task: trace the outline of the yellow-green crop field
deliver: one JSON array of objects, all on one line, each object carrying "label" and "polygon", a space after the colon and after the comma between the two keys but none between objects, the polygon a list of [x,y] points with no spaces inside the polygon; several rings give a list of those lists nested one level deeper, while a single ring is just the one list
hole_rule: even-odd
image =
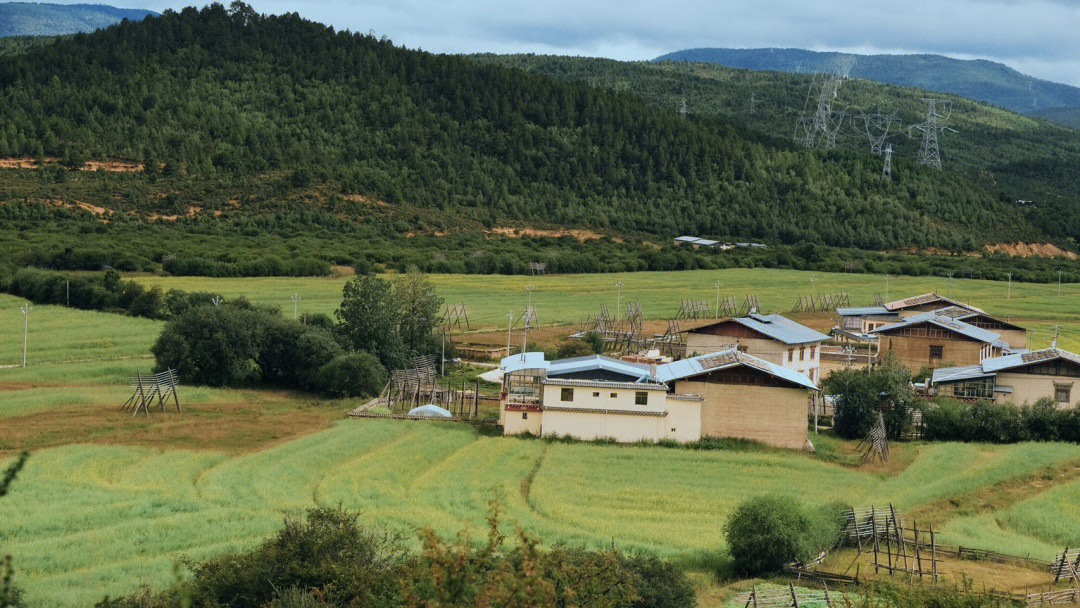
[{"label": "yellow-green crop field", "polygon": [[[129,592],[139,584],[166,585],[173,577],[173,562],[182,555],[197,558],[248,546],[275,531],[284,515],[318,504],[359,509],[361,519],[407,529],[425,525],[450,536],[465,527],[481,534],[488,503],[497,491],[509,525],[517,523],[545,540],[650,549],[669,556],[692,556],[717,551],[723,544],[722,525],[739,501],[762,492],[788,492],[811,504],[837,500],[858,504],[893,503],[904,510],[1028,475],[1080,457],[1080,445],[1030,444],[994,447],[955,444],[921,445],[908,467],[893,475],[853,470],[797,453],[681,450],[665,448],[551,444],[534,440],[480,436],[468,428],[443,424],[377,420],[345,421],[319,433],[246,455],[77,444],[35,453],[14,491],[0,503],[3,548],[16,556],[20,577],[34,601],[46,605],[86,604],[105,594]],[[1003,528],[984,532],[981,544],[996,546],[1018,535],[1026,548],[1044,557],[1062,542],[1080,542],[1080,515],[1066,513],[1063,522],[1014,528],[1009,514],[990,517]],[[1046,498],[1076,505],[1078,497],[1067,493]]]},{"label": "yellow-green crop field", "polygon": [[[538,277],[493,275],[431,275],[432,280],[447,303],[467,302],[473,325],[504,328],[508,311],[520,315],[528,301],[527,286],[533,286],[532,298],[542,325],[576,324],[587,314],[596,314],[604,303],[614,312],[618,297],[615,282],[622,282],[621,301],[639,300],[646,319],[665,319],[674,317],[682,299],[702,299],[714,304],[717,293],[715,282],[721,282],[720,296],[733,296],[740,304],[745,294],[757,294],[763,312],[790,312],[800,294],[848,292],[852,306],[873,304],[875,294],[887,295],[884,276],[768,269],[729,269],[725,270],[557,275]],[[935,277],[890,277],[887,284],[889,300],[935,291],[967,302],[996,315],[1022,320],[1034,330],[1033,342],[1037,346],[1048,345],[1058,323],[1063,347],[1080,349],[1080,284],[1063,284],[1059,297],[1057,284],[1033,284],[1014,282],[1009,289],[1008,282]],[[225,278],[138,276],[134,279],[149,286],[218,293],[227,298],[241,296],[291,312],[293,294],[300,295],[299,311],[331,314],[340,303],[342,286],[350,277],[302,278]]]},{"label": "yellow-green crop field", "polygon": [[[354,403],[260,389],[181,388],[185,412],[134,419],[116,414],[131,373],[151,369],[150,349],[162,322],[40,305],[30,313],[28,368],[0,368],[0,467],[24,446],[35,448],[29,463],[0,505],[0,551],[14,555],[17,581],[35,606],[82,605],[144,585],[163,586],[174,580],[174,565],[181,556],[198,559],[251,546],[277,530],[283,517],[317,504],[358,509],[362,520],[410,530],[424,525],[449,536],[468,526],[482,534],[489,501],[498,493],[507,526],[519,524],[548,543],[559,541],[647,549],[695,563],[723,548],[722,524],[740,500],[765,492],[789,493],[810,504],[838,500],[857,505],[894,503],[901,510],[931,514],[942,541],[1046,558],[1065,545],[1080,545],[1080,477],[1068,473],[1080,465],[1080,446],[1068,444],[973,445],[969,444],[897,444],[893,465],[861,470],[809,454],[779,451],[695,451],[655,447],[588,445],[481,436],[469,427],[438,423],[342,419]],[[507,311],[525,306],[525,285],[535,285],[533,300],[544,323],[572,323],[604,302],[614,307],[614,281],[623,281],[623,300],[639,298],[648,318],[670,317],[681,298],[712,299],[715,279],[724,282],[723,294],[757,293],[765,310],[787,310],[815,275],[818,291],[848,290],[854,304],[865,304],[884,289],[883,280],[865,275],[830,275],[771,270],[522,277],[433,276],[447,301],[468,301],[474,321],[497,328]],[[1067,285],[1059,298],[1056,285],[1014,285],[1009,299],[1004,283],[955,280],[951,293],[991,312],[1030,320],[1043,335],[1060,322],[1063,345],[1080,344],[1080,288]],[[300,311],[332,312],[346,278],[238,280],[140,277],[140,282],[247,297],[290,310],[289,294],[301,293]],[[0,295],[0,366],[21,360],[23,319],[16,298]],[[950,288],[940,279],[893,278],[889,283],[892,298]],[[995,496],[998,488],[1009,488],[1009,501],[984,508],[972,496]]]}]

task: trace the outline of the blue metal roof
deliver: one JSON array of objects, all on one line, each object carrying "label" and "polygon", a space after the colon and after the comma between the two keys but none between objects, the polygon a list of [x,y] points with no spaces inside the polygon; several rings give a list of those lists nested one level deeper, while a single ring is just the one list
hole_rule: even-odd
[{"label": "blue metal roof", "polygon": [[902,328],[923,323],[929,323],[955,332],[981,342],[993,344],[1000,341],[1001,336],[994,332],[974,326],[950,317],[938,314],[938,311],[931,311],[908,317],[895,324],[874,329],[871,333],[888,332]]},{"label": "blue metal roof", "polygon": [[633,363],[600,355],[592,355],[580,357],[556,360],[549,363],[548,370],[548,375],[558,375],[583,371],[598,370],[610,371],[638,378],[647,375],[650,369],[648,365]]},{"label": "blue metal roof", "polygon": [[942,382],[952,382],[993,376],[999,372],[1057,359],[1064,359],[1080,365],[1080,355],[1054,348],[1018,353],[987,359],[976,365],[958,367],[942,368],[935,370],[932,379],[933,385]]},{"label": "blue metal roof", "polygon": [[828,340],[828,336],[777,314],[764,315],[758,314],[752,314],[746,317],[736,317],[731,320],[786,344],[801,344]]},{"label": "blue metal roof", "polygon": [[500,364],[505,373],[509,373],[525,369],[538,369],[547,370],[549,365],[543,352],[528,352],[505,357],[501,360]]},{"label": "blue metal roof", "polygon": [[946,383],[988,377],[993,375],[984,372],[980,364],[975,365],[934,369],[932,377],[931,384]]},{"label": "blue metal roof", "polygon": [[550,361],[546,361],[544,352],[527,352],[523,354],[512,355],[502,359],[501,364],[504,374],[526,369],[535,369],[544,370],[546,375],[555,375],[594,370],[602,370],[615,372],[639,379],[648,375],[650,369],[648,365],[628,362],[613,358],[600,355],[594,355]]},{"label": "blue metal roof", "polygon": [[657,366],[655,380],[666,383],[736,366],[750,367],[808,389],[817,389],[816,385],[805,375],[790,369],[763,360],[739,351],[733,348],[723,351],[694,357]]},{"label": "blue metal roof", "polygon": [[837,308],[836,311],[840,316],[857,316],[880,315],[885,315],[898,316],[898,313],[891,311],[883,306],[870,306],[866,307],[845,307]]}]

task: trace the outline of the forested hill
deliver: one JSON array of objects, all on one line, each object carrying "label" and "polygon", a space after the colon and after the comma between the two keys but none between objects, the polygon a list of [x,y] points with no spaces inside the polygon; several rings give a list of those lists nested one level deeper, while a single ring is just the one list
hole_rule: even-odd
[{"label": "forested hill", "polygon": [[[1060,240],[1075,239],[1080,233],[1080,136],[1078,131],[1043,120],[946,94],[952,110],[947,125],[956,130],[939,136],[945,174],[960,175],[1006,201],[1033,201],[1024,207],[1025,216],[1044,233]],[[803,111],[813,75],[734,69],[708,63],[664,62],[625,62],[592,58],[525,55],[474,55],[477,62],[518,67],[538,74],[619,91],[632,91],[655,106],[675,113],[685,99],[688,115],[720,118],[786,142],[792,142],[796,124]],[[853,117],[864,112],[897,112],[898,120],[892,127],[890,142],[894,149],[894,177],[898,185],[907,185],[911,173],[897,174],[896,167],[905,167],[917,157],[921,139],[907,136],[912,125],[925,121],[925,91],[851,78],[842,84],[834,104],[848,113],[848,119],[838,133],[837,146],[843,154],[867,152],[869,140],[863,124]],[[873,157],[872,162],[880,169],[881,157]]]},{"label": "forested hill", "polygon": [[59,4],[16,2],[0,2],[0,37],[15,36],[56,36],[91,31],[117,23],[123,19],[140,20],[155,12],[139,9],[125,9],[99,4]]},{"label": "forested hill", "polygon": [[[1019,72],[1003,64],[986,60],[962,60],[931,54],[908,54],[904,55],[857,55],[851,73],[852,77],[953,94],[1024,113],[1056,108],[1080,108],[1080,88],[1035,78]],[[823,72],[840,53],[776,48],[748,49],[700,48],[677,51],[660,56],[656,60],[708,62],[735,68],[803,73]]]},{"label": "forested hill", "polygon": [[348,215],[351,207],[331,208],[332,194],[418,209],[415,219],[442,217],[463,228],[516,220],[669,238],[680,233],[755,238],[774,243],[807,241],[869,249],[933,246],[972,249],[982,242],[1044,239],[1020,211],[976,181],[951,171],[937,172],[897,159],[893,185],[881,181],[879,158],[845,148],[826,154],[799,150],[787,141],[754,132],[733,121],[682,115],[633,95],[458,57],[407,50],[369,36],[336,31],[293,15],[266,17],[213,5],[200,11],[191,8],[62,39],[0,62],[0,157],[62,157],[68,166],[80,166],[86,159],[143,161],[153,172],[120,178],[57,177],[46,185],[3,178],[0,200],[72,200],[126,213],[190,213],[195,208],[245,211],[253,188],[275,188],[263,206],[283,206],[295,191],[315,192],[305,203]]}]

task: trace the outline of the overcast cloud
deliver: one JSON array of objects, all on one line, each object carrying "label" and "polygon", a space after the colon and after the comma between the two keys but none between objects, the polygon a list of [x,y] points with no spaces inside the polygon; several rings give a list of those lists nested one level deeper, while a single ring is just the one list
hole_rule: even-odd
[{"label": "overcast cloud", "polygon": [[[701,47],[789,47],[869,53],[935,53],[961,58],[984,58],[1002,62],[1032,76],[1080,86],[1080,0],[691,0],[683,2],[628,0],[622,2],[569,0],[526,2],[518,0],[481,0],[470,2],[447,0],[253,0],[249,3],[262,13],[298,12],[304,17],[354,31],[373,31],[406,46],[439,52],[527,52],[600,56],[634,60],[649,59],[672,50]],[[155,0],[101,0],[118,6],[162,9],[190,4]]]}]

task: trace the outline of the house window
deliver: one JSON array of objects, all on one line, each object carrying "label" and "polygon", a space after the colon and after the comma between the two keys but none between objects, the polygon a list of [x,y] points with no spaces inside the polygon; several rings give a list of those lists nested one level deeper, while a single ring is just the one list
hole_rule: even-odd
[{"label": "house window", "polygon": [[793,361],[794,357],[794,350],[793,348],[789,348],[788,355],[788,360],[789,362]]},{"label": "house window", "polygon": [[522,418],[523,420],[527,419],[528,415],[527,411],[522,414]]},{"label": "house window", "polygon": [[611,393],[610,394],[610,398],[617,398],[617,393],[613,392]]},{"label": "house window", "polygon": [[561,388],[561,401],[568,402],[573,402],[573,388]]},{"label": "house window", "polygon": [[931,360],[935,359],[939,359],[939,360],[943,358],[943,345],[929,345],[929,357]]},{"label": "house window", "polygon": [[816,350],[816,345],[814,345],[810,347],[810,353],[809,355],[812,360],[815,356]]},{"label": "house window", "polygon": [[738,352],[745,353],[747,353],[748,349],[748,347],[744,345],[738,345],[737,348]]},{"label": "house window", "polygon": [[799,351],[800,357],[800,361],[803,361],[805,358],[805,347],[800,347]]},{"label": "house window", "polygon": [[593,396],[594,398],[598,398],[600,394],[599,392],[593,392]]},{"label": "house window", "polygon": [[1071,386],[1067,386],[1055,385],[1055,401],[1061,403],[1068,403],[1071,401],[1070,396],[1071,390]]},{"label": "house window", "polygon": [[635,394],[635,404],[643,406],[647,405],[648,393],[645,391],[636,391]]}]

